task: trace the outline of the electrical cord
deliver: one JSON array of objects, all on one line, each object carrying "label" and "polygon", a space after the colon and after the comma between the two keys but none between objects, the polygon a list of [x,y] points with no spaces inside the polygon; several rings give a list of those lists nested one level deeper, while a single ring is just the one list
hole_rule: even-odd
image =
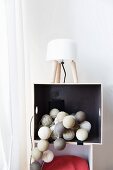
[{"label": "electrical cord", "polygon": [[30,133],[31,145],[31,151],[33,148],[33,142],[31,129],[32,119],[33,121],[34,116],[32,116],[30,122]]},{"label": "electrical cord", "polygon": [[[33,142],[31,129],[32,121],[34,117],[35,116],[32,116],[30,122],[30,134],[31,146],[31,152],[33,148]],[[32,156],[30,156],[30,164],[31,166],[31,162]]]},{"label": "electrical cord", "polygon": [[[32,123],[34,116],[35,115],[33,115],[30,120],[30,134],[31,146],[31,153],[33,149],[33,144],[32,131]],[[38,106],[36,106],[35,114],[38,114]],[[31,164],[32,158],[32,154],[30,157],[30,166]]]},{"label": "electrical cord", "polygon": [[66,77],[66,71],[64,66],[64,62],[62,60],[61,64],[64,72],[64,79],[63,83],[65,83]]}]

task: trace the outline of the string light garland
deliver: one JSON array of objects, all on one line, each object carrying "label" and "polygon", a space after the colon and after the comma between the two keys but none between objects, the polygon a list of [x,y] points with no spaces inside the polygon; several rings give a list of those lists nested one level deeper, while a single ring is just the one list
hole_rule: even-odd
[{"label": "string light garland", "polygon": [[[44,164],[45,163],[50,162],[53,160],[54,156],[53,152],[48,149],[49,147],[49,140],[52,139],[54,146],[55,149],[57,150],[61,150],[65,149],[66,145],[66,141],[70,141],[75,139],[75,138],[83,142],[85,140],[88,138],[88,135],[91,129],[91,125],[90,122],[84,120],[83,118],[87,117],[86,116],[85,112],[81,111],[71,115],[68,113],[63,111],[59,111],[53,119],[52,117],[52,123],[47,126],[43,126],[42,121],[43,119],[40,120],[39,124],[41,125],[39,129],[38,130],[38,135],[40,139],[36,147],[33,148],[32,128],[32,122],[34,118],[34,116],[31,117],[30,122],[30,131],[31,147],[30,166],[31,170],[35,167],[38,169],[36,170],[41,170]],[[49,115],[48,117],[47,114],[43,115],[42,119],[43,118],[46,116],[50,119],[50,115],[51,111],[57,111],[59,110],[55,108],[51,110],[48,115]],[[34,113],[38,114],[38,107],[36,107],[36,112]],[[56,137],[54,140],[53,135],[55,132]],[[58,122],[55,125],[55,120],[56,118]],[[32,157],[34,161],[32,163]],[[41,160],[41,166],[39,160]],[[77,125],[77,129],[76,127]],[[74,129],[75,127],[75,131]]]}]

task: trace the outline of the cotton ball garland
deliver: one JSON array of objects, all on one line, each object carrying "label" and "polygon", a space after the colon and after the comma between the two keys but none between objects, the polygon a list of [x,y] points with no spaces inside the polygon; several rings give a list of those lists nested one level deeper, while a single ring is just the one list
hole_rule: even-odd
[{"label": "cotton ball garland", "polygon": [[87,121],[85,121],[80,124],[80,128],[87,130],[89,133],[91,129],[91,123]]},{"label": "cotton ball garland", "polygon": [[36,161],[39,161],[37,160],[41,159],[42,155],[42,153],[43,152],[39,151],[38,147],[35,147],[32,151],[31,156],[32,154],[32,158]]},{"label": "cotton ball garland", "polygon": [[75,132],[73,130],[69,129],[67,129],[63,134],[63,138],[68,141],[72,140],[75,136]]},{"label": "cotton ball garland", "polygon": [[73,116],[69,115],[71,116],[68,116],[64,117],[63,122],[63,126],[68,129],[71,128],[73,128],[75,124],[75,118],[74,120]]},{"label": "cotton ball garland", "polygon": [[56,124],[54,129],[55,133],[59,136],[57,137],[62,137],[64,130],[65,132],[65,127],[64,127],[62,122],[60,122]]},{"label": "cotton ball garland", "polygon": [[63,111],[62,111],[60,112],[59,112],[57,116],[57,120],[60,122],[63,121],[64,117],[68,115],[69,114]]},{"label": "cotton ball garland", "polygon": [[75,115],[75,119],[79,122],[83,122],[85,120],[86,116],[85,112],[81,111],[78,111]]},{"label": "cotton ball garland", "polygon": [[52,123],[52,117],[51,116],[46,114],[46,115],[43,116],[41,120],[41,122],[43,126],[50,126]]},{"label": "cotton ball garland", "polygon": [[36,162],[31,163],[30,168],[30,170],[41,170],[41,166],[39,162],[35,161]]},{"label": "cotton ball garland", "polygon": [[54,148],[58,150],[63,150],[64,149],[66,145],[66,141],[62,138],[59,138],[55,140],[54,143]]},{"label": "cotton ball garland", "polygon": [[76,133],[76,136],[78,140],[83,141],[87,139],[88,138],[88,134],[87,130],[83,129],[78,129]]},{"label": "cotton ball garland", "polygon": [[59,113],[59,110],[55,108],[49,111],[51,112],[49,113],[52,118],[55,119],[56,118],[58,113]]},{"label": "cotton ball garland", "polygon": [[[78,112],[71,115],[63,111],[59,112],[59,110],[55,108],[50,111],[49,115],[46,114],[42,117],[40,126],[41,126],[38,131],[38,135],[41,140],[39,141],[38,142],[37,147],[36,147],[32,150],[32,154],[31,154],[34,161],[31,165],[30,163],[30,170],[41,170],[41,166],[39,162],[36,162],[41,159],[45,162],[48,163],[52,161],[54,157],[54,155],[52,151],[48,150],[49,146],[49,142],[50,141],[50,142],[53,141],[54,149],[61,150],[63,150],[66,146],[66,141],[70,141],[74,139],[76,134],[76,138],[81,141],[85,141],[88,137],[88,132],[90,132],[91,128],[91,123],[85,120],[86,117],[85,112],[81,111]],[[49,139],[49,138],[51,139],[49,141],[46,139]]]},{"label": "cotton ball garland", "polygon": [[51,162],[53,160],[54,156],[53,152],[49,150],[48,150],[44,152],[42,158],[43,161],[47,163]]},{"label": "cotton ball garland", "polygon": [[38,136],[42,139],[49,139],[51,134],[51,129],[48,127],[44,126],[40,128],[38,132]]},{"label": "cotton ball garland", "polygon": [[44,151],[46,151],[47,150],[49,146],[49,142],[47,140],[43,140],[43,139],[39,141],[38,144],[38,149],[43,152]]}]

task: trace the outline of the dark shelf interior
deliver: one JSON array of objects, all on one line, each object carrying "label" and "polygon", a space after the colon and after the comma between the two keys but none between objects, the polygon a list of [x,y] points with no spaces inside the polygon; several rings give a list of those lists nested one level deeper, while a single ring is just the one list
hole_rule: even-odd
[{"label": "dark shelf interior", "polygon": [[[87,120],[91,123],[92,127],[89,136],[88,140],[85,142],[92,143],[100,143],[101,141],[101,85],[99,84],[35,84],[34,87],[34,140],[38,140],[38,130],[40,125],[40,121],[43,115],[45,114],[49,114],[49,111],[53,108],[57,108],[61,111],[65,111],[70,114],[75,113],[80,110],[85,112],[86,114],[86,120]],[[35,109],[37,105],[38,107],[38,114],[35,113]],[[76,139],[72,140],[76,142]]]}]

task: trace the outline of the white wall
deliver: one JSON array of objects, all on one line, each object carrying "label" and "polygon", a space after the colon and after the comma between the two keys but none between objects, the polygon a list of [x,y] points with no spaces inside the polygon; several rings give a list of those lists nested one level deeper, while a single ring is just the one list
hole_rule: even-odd
[{"label": "white wall", "polygon": [[[33,82],[38,83],[51,82],[51,64],[46,62],[45,60],[47,43],[51,40],[57,38],[71,38],[75,40],[77,44],[78,52],[78,58],[77,62],[79,79],[80,82],[95,83],[99,82],[103,84],[104,88],[104,125],[103,142],[103,146],[94,146],[94,170],[113,170],[113,106],[113,9],[113,0],[31,0],[24,0],[23,4],[24,24],[24,30],[26,35],[27,47],[27,53],[30,58],[30,65],[31,85]],[[72,82],[72,78],[71,76],[69,67],[67,65],[68,74],[67,78],[67,82]]]}]

